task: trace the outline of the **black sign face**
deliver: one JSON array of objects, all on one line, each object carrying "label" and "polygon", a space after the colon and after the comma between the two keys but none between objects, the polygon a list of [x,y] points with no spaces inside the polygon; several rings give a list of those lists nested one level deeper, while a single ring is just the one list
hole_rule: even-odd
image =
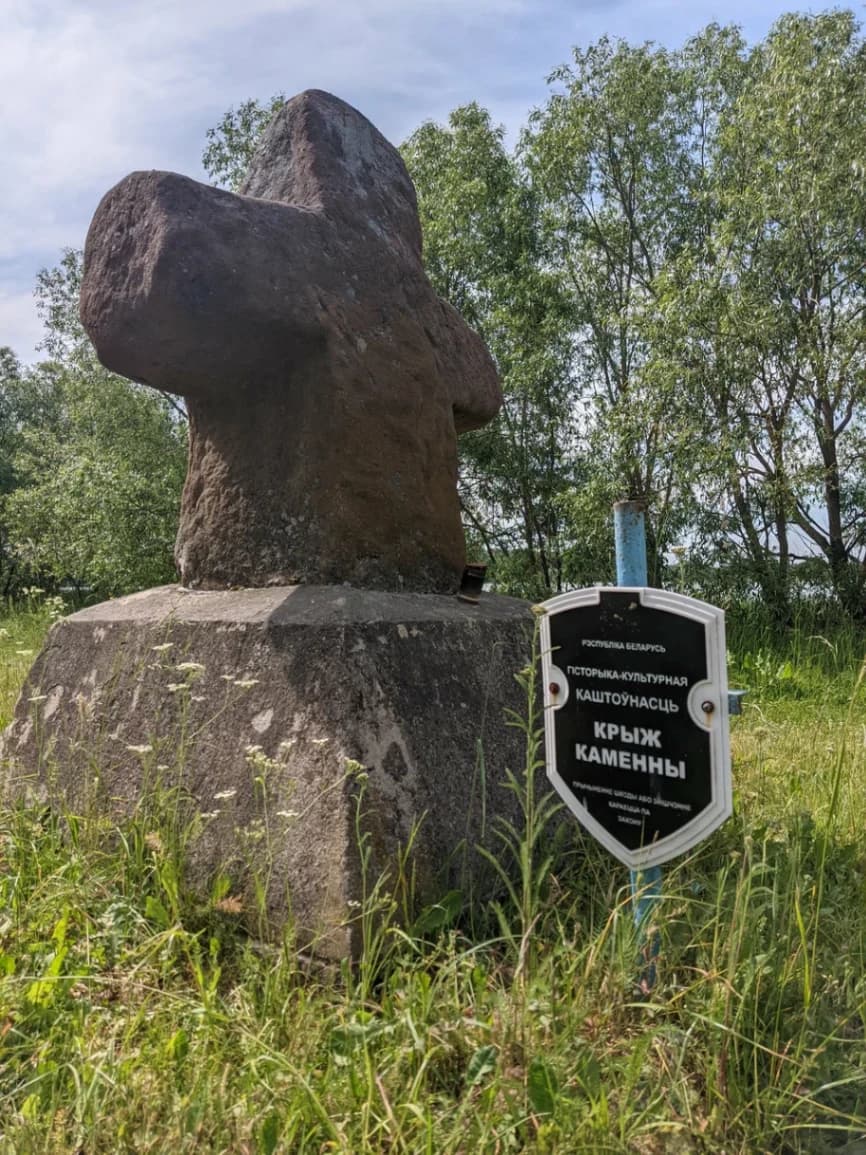
[{"label": "black sign face", "polygon": [[701,602],[655,589],[593,589],[563,595],[546,603],[542,625],[547,763],[550,780],[581,822],[621,860],[633,868],[661,863],[697,844],[730,814],[731,796],[728,746],[724,627],[722,611]]}]

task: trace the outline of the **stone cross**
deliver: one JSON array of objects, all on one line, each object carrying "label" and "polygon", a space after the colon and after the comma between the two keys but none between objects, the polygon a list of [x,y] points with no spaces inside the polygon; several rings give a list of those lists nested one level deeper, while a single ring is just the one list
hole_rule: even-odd
[{"label": "stone cross", "polygon": [[176,557],[184,584],[199,588],[341,582],[389,590],[444,592],[456,590],[465,560],[457,490],[456,434],[485,425],[502,405],[496,370],[482,341],[432,289],[422,269],[420,228],[414,188],[399,154],[362,114],[327,92],[307,91],[287,102],[268,126],[239,196],[173,173],[134,172],[105,194],[87,236],[80,310],[83,323],[107,369],[186,399],[190,426],[190,465],[183,496]]}]

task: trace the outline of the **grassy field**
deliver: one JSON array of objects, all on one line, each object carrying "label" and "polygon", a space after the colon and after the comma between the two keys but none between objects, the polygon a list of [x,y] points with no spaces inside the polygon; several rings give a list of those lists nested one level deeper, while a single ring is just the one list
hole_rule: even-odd
[{"label": "grassy field", "polygon": [[[0,811],[0,1153],[301,1152],[393,1153],[622,1152],[651,1155],[866,1151],[866,686],[862,685],[863,636],[802,625],[780,640],[754,620],[730,628],[732,683],[751,687],[744,717],[732,721],[736,815],[694,854],[667,869],[656,922],[661,942],[658,982],[648,998],[635,993],[637,947],[623,868],[574,830],[554,847],[536,811],[521,839],[502,839],[502,860],[513,883],[497,908],[465,911],[456,900],[423,913],[409,930],[396,926],[384,890],[376,893],[362,965],[333,974],[308,972],[290,942],[268,948],[245,935],[239,901],[223,887],[206,906],[183,895],[174,833],[142,817],[118,829],[35,813]],[[0,722],[5,723],[49,615],[42,610],[0,620]]]}]

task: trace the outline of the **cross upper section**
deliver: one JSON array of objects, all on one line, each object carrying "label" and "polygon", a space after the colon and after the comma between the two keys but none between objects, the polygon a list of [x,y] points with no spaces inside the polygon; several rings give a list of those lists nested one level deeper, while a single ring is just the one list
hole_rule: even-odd
[{"label": "cross upper section", "polygon": [[496,372],[482,341],[431,288],[421,265],[421,240],[414,188],[399,154],[360,113],[331,95],[313,90],[288,101],[267,129],[240,196],[167,172],[134,172],[109,191],[98,208],[87,238],[81,317],[104,365],[127,377],[186,397],[190,421],[190,463],[176,553],[184,584],[207,587],[341,581],[380,588],[443,591],[455,588],[465,559],[456,488],[456,434],[489,422],[502,403]]}]

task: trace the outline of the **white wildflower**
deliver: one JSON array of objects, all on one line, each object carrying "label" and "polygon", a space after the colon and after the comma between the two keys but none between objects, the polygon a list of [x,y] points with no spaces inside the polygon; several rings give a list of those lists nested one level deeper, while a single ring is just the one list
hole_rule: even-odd
[{"label": "white wildflower", "polygon": [[228,789],[215,793],[213,797],[216,800],[227,800],[233,798],[237,793],[237,789]]},{"label": "white wildflower", "polygon": [[133,745],[135,744],[126,746],[127,751],[140,755],[144,755],[152,752],[153,748],[151,744],[143,744]]},{"label": "white wildflower", "polygon": [[164,643],[152,646],[151,649],[155,652],[161,653],[169,650],[174,647],[174,643],[170,642]]}]

